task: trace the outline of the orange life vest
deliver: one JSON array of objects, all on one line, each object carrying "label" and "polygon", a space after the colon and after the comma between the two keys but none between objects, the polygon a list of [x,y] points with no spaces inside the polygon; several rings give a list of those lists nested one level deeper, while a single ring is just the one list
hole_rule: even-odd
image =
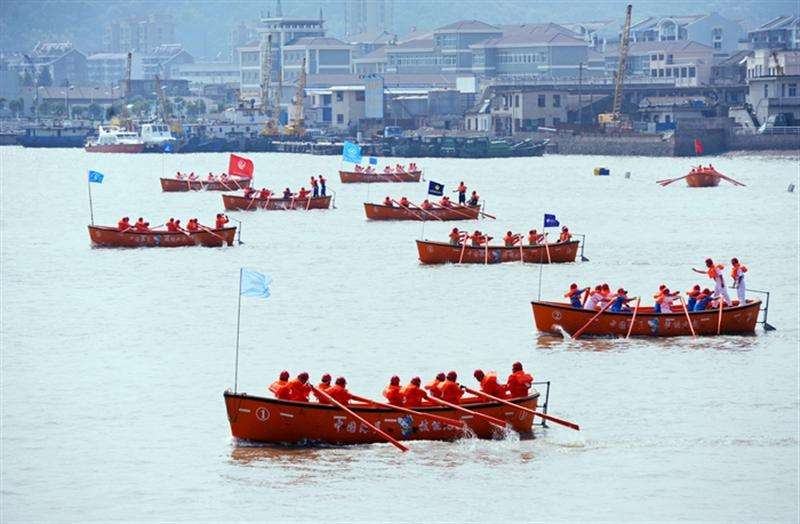
[{"label": "orange life vest", "polygon": [[287,385],[287,381],[280,380],[276,380],[268,387],[269,391],[275,394],[282,388]]},{"label": "orange life vest", "polygon": [[442,398],[441,386],[442,382],[438,380],[434,380],[426,385],[425,389],[429,391],[430,396],[437,398]]},{"label": "orange life vest", "polygon": [[497,375],[493,373],[490,373],[485,375],[483,379],[480,382],[480,387],[481,391],[489,395],[498,397],[502,397],[505,393],[506,387],[499,384],[497,379]]},{"label": "orange life vest", "polygon": [[420,387],[415,384],[410,383],[402,388],[401,391],[404,401],[404,405],[411,407],[415,407],[423,404],[424,393]]},{"label": "orange life vest", "polygon": [[309,399],[309,395],[311,391],[311,386],[307,383],[303,383],[298,379],[295,378],[289,381],[286,386],[288,398],[290,400],[307,402]]},{"label": "orange life vest", "polygon": [[350,393],[348,392],[346,388],[338,385],[332,385],[326,392],[335,400],[342,404],[348,404],[351,397]]},{"label": "orange life vest", "polygon": [[736,265],[732,266],[731,274],[731,278],[737,281],[740,275],[740,271],[742,274],[747,272],[748,270],[746,266],[742,265]]},{"label": "orange life vest", "polygon": [[452,403],[458,403],[460,399],[463,395],[463,392],[457,382],[446,380],[441,386],[441,396],[442,400]]},{"label": "orange life vest", "polygon": [[383,390],[383,395],[389,402],[391,404],[401,406],[399,405],[403,405],[403,395],[401,391],[401,386],[397,385],[389,385]]},{"label": "orange life vest", "polygon": [[527,396],[530,387],[533,381],[533,377],[521,370],[509,375],[506,386],[511,397],[515,398]]},{"label": "orange life vest", "polygon": [[[327,392],[332,386],[328,383],[321,382],[317,387],[317,389],[323,392]],[[313,392],[319,403],[324,404],[330,404],[329,400],[316,392]]]}]

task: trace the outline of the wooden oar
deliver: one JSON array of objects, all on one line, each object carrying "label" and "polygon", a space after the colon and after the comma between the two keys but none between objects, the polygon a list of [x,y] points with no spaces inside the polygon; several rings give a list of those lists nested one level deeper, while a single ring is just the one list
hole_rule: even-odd
[{"label": "wooden oar", "polygon": [[519,242],[520,260],[523,265],[524,263],[524,258],[523,241],[523,237],[520,233],[519,238]]},{"label": "wooden oar", "polygon": [[632,332],[634,324],[638,311],[640,304],[640,297],[637,297],[637,301],[633,311],[632,319],[630,324],[625,338],[628,339],[630,336]]},{"label": "wooden oar", "polygon": [[367,403],[401,412],[406,413],[439,421],[452,426],[462,427],[467,424],[464,421],[445,417],[429,413],[420,412],[400,406],[380,402],[363,397],[358,396],[351,393],[351,397],[356,400]]},{"label": "wooden oar", "polygon": [[548,264],[552,263],[549,249],[549,245],[547,241],[547,237],[548,233],[544,233],[544,244],[547,257]]},{"label": "wooden oar", "polygon": [[720,177],[736,185],[743,186],[745,186],[745,184],[739,182],[731,178],[724,175],[718,173]]},{"label": "wooden oar", "polygon": [[472,219],[473,218],[469,215],[465,213],[460,211],[455,207],[448,207],[440,205],[439,204],[439,209],[448,210],[453,212],[464,218],[468,219]]},{"label": "wooden oar", "polygon": [[414,204],[414,208],[419,209],[419,210],[427,215],[429,215],[438,220],[441,222],[445,221],[442,218],[431,212],[422,208],[421,206]]},{"label": "wooden oar", "polygon": [[724,298],[721,294],[719,297],[719,312],[718,316],[717,335],[721,335],[721,326],[723,309],[725,302],[724,303]]},{"label": "wooden oar", "polygon": [[496,217],[490,214],[486,213],[482,211],[479,211],[479,212],[482,216],[487,217],[492,219],[496,219]]},{"label": "wooden oar", "polygon": [[423,217],[406,206],[403,205],[399,202],[393,199],[391,201],[396,204],[400,207],[406,210],[411,213],[415,216],[419,218],[420,220],[424,221]]},{"label": "wooden oar", "polygon": [[590,287],[586,287],[584,292],[582,302],[582,306],[585,305],[586,302],[591,292],[591,288]]},{"label": "wooden oar", "polygon": [[574,423],[541,413],[529,408],[522,406],[516,404],[492,395],[463,386],[462,387],[464,390],[474,395],[486,398],[534,415],[546,420],[551,421],[555,423],[560,424],[580,432],[580,426]]},{"label": "wooden oar", "polygon": [[463,243],[458,263],[460,264],[464,261],[463,260],[467,246],[467,244],[469,237],[470,236],[466,235],[465,236],[463,240]]},{"label": "wooden oar", "polygon": [[[255,192],[254,195],[250,200],[250,202],[248,205],[245,210],[249,210],[253,203],[259,199],[255,196]],[[257,205],[256,207],[258,207]]]},{"label": "wooden oar", "polygon": [[408,451],[408,448],[389,435],[378,428],[333,398],[328,394],[309,384],[312,390],[319,396],[321,396],[370,428],[379,435],[402,451]]},{"label": "wooden oar", "polygon": [[671,179],[669,179],[665,181],[657,182],[659,183],[664,187],[665,187],[670,184],[683,179],[687,178],[689,175],[684,175],[684,176]]},{"label": "wooden oar", "polygon": [[224,243],[225,243],[225,239],[221,236],[217,234],[212,230],[209,228],[198,223],[199,228],[204,231],[205,231],[214,236],[220,240]]},{"label": "wooden oar", "polygon": [[613,301],[610,301],[601,308],[587,323],[572,335],[573,340],[578,339],[583,332],[588,328],[593,321],[609,308]]},{"label": "wooden oar", "polygon": [[311,203],[312,199],[312,198],[311,194],[308,198],[308,201],[306,206],[306,210],[307,212],[310,208]]},{"label": "wooden oar", "polygon": [[688,322],[689,323],[689,327],[692,334],[693,338],[697,338],[688,310],[686,303],[682,295],[679,295],[679,297]]},{"label": "wooden oar", "polygon": [[488,265],[488,260],[489,244],[488,237],[486,238],[485,249],[485,265]]},{"label": "wooden oar", "polygon": [[483,419],[502,430],[505,430],[506,422],[491,416],[475,411],[470,410],[435,397],[430,396],[426,394],[425,398],[431,401],[451,408]]}]

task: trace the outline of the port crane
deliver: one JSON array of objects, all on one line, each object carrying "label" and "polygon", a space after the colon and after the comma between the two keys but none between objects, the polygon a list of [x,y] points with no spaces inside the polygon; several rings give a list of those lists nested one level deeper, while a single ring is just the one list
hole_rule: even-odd
[{"label": "port crane", "polygon": [[305,133],[304,110],[304,103],[306,80],[306,59],[303,58],[294,99],[294,112],[291,123],[286,126],[286,135],[302,137]]},{"label": "port crane", "polygon": [[628,4],[626,10],[626,16],[624,25],[620,40],[619,53],[619,59],[615,77],[615,90],[614,90],[612,111],[609,113],[603,113],[598,115],[598,123],[605,128],[626,129],[630,129],[631,125],[630,120],[627,115],[622,113],[622,94],[630,44],[630,36],[632,5]]}]

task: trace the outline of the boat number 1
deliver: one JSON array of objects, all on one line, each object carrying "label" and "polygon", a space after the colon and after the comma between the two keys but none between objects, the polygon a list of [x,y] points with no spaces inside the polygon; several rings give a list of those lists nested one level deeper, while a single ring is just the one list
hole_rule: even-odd
[{"label": "boat number 1", "polygon": [[260,421],[264,422],[268,420],[270,416],[270,413],[267,408],[263,407],[259,407],[256,411],[256,416]]}]

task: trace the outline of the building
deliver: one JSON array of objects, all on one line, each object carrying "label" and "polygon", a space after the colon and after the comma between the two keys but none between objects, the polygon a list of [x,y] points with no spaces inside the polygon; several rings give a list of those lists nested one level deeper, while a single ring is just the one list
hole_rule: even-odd
[{"label": "building", "polygon": [[357,75],[382,74],[386,72],[386,66],[387,62],[386,53],[387,47],[385,46],[377,49],[367,54],[352,59],[352,72]]},{"label": "building", "polygon": [[711,75],[711,83],[715,85],[741,85],[746,83],[746,59],[754,54],[749,50],[741,50],[718,62],[712,66]]},{"label": "building", "polygon": [[12,61],[6,56],[0,55],[0,98],[3,98],[9,101],[18,97],[22,84],[20,75],[18,71],[12,68]]},{"label": "building", "polygon": [[764,124],[771,115],[791,115],[791,120],[800,122],[800,94],[797,89],[800,84],[800,50],[772,51],[767,48],[754,51],[753,56],[747,58],[747,79],[748,87],[747,102],[759,125]]},{"label": "building", "polygon": [[332,116],[331,127],[339,129],[348,129],[357,127],[358,123],[365,115],[366,104],[365,103],[365,85],[343,85],[341,86],[331,86],[330,91],[332,96],[331,101],[331,108]]},{"label": "building", "polygon": [[149,53],[145,54],[135,53],[133,56],[133,77],[141,79],[154,79],[157,74],[162,79],[168,79],[172,78],[173,68],[183,65],[194,63],[194,57],[184,50],[180,44],[165,44],[155,48]]},{"label": "building", "polygon": [[681,41],[694,41],[712,48],[718,53],[730,53],[737,50],[739,40],[744,37],[744,31],[740,23],[713,12],[705,15],[675,16],[648,17],[631,25],[631,37],[633,42],[658,42]]},{"label": "building", "polygon": [[584,40],[591,49],[601,52],[606,50],[606,44],[611,43],[618,43],[621,30],[620,23],[614,20],[604,20],[600,21],[576,22],[570,22],[557,24],[571,31]]},{"label": "building", "polygon": [[392,33],[393,29],[393,16],[394,0],[345,0],[345,33],[347,37],[354,35],[366,33],[373,34],[378,34],[383,32]]},{"label": "building", "polygon": [[195,62],[176,65],[172,71],[172,78],[186,80],[189,82],[190,88],[200,89],[203,85],[213,85],[238,84],[240,76],[240,69],[238,65],[234,63],[224,62]]},{"label": "building", "polygon": [[166,44],[171,44],[175,42],[174,24],[171,16],[166,14],[161,14],[144,17],[131,17],[124,20],[119,20],[112,22],[106,26],[103,40],[105,51],[111,53],[125,53],[133,51],[144,53],[150,53],[160,46]]},{"label": "building", "polygon": [[383,31],[379,33],[362,33],[357,35],[347,36],[346,41],[352,48],[353,54],[353,58],[357,58],[371,53],[380,48],[390,45],[395,45],[397,42],[397,35]]},{"label": "building", "polygon": [[283,78],[285,82],[294,82],[299,76],[305,59],[306,74],[347,74],[351,72],[351,46],[337,39],[330,37],[300,37],[282,46],[282,55],[281,62],[283,70]]},{"label": "building", "polygon": [[124,80],[126,74],[127,60],[127,53],[99,53],[88,56],[87,61],[88,83],[96,85],[108,85],[117,84]]},{"label": "building", "polygon": [[[24,55],[24,59],[14,64],[10,64],[10,67],[23,74],[27,71],[38,83],[56,86],[69,85],[85,85],[88,81],[87,58],[83,53],[74,48],[70,42],[62,43],[38,43],[30,54]],[[49,82],[45,79],[49,78]]]},{"label": "building", "polygon": [[[715,49],[693,41],[646,41],[631,44],[628,55],[626,76],[635,81],[647,78],[651,83],[662,83],[685,87],[693,87],[711,84],[711,69],[714,64]],[[612,75],[616,70],[619,58],[618,46],[611,46],[605,57],[607,74]]]},{"label": "building", "polygon": [[[687,96],[646,96],[639,102],[639,114],[642,122],[658,124],[672,124],[671,129],[679,121],[717,116],[717,103],[709,97],[697,96],[693,97]],[[665,130],[665,126],[660,126],[655,129],[661,131]]]},{"label": "building", "polygon": [[490,86],[484,92],[472,110],[466,113],[464,127],[466,132],[487,132],[496,136],[506,136],[521,132],[533,131],[540,127],[557,127],[568,122],[568,90],[541,86],[498,87]]},{"label": "building", "polygon": [[800,49],[800,17],[784,15],[775,18],[747,33],[747,41],[750,49]]},{"label": "building", "polygon": [[76,86],[24,87],[21,92],[25,107],[40,108],[46,106],[59,106],[66,109],[65,114],[73,115],[92,106],[99,106],[104,109],[109,107],[113,104],[122,100],[124,95],[122,87],[108,86]]}]

